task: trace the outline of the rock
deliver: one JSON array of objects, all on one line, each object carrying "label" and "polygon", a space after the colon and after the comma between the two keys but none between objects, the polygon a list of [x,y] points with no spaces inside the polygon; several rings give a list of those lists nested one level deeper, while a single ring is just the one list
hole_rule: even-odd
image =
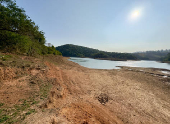
[{"label": "rock", "polygon": [[34,81],[30,81],[31,84],[36,84],[36,82]]},{"label": "rock", "polygon": [[83,124],[88,124],[88,122],[84,121]]},{"label": "rock", "polygon": [[104,94],[102,93],[97,97],[99,102],[102,104],[106,104],[108,101],[109,100],[107,94]]}]

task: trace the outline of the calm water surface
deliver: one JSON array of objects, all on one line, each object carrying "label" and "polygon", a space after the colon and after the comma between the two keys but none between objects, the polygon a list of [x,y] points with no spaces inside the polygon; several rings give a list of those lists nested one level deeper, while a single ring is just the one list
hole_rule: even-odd
[{"label": "calm water surface", "polygon": [[115,66],[122,66],[137,67],[152,68],[156,68],[169,69],[170,71],[170,64],[166,63],[161,63],[154,61],[143,61],[145,60],[139,61],[114,61],[104,60],[100,60],[88,58],[82,58],[74,57],[70,57],[70,59],[69,60],[77,63],[82,66],[89,68],[98,69],[118,69],[120,68]]}]

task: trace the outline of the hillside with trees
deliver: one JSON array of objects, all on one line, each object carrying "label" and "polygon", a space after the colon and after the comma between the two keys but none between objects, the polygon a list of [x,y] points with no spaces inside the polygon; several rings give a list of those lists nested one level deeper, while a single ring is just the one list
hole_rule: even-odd
[{"label": "hillside with trees", "polygon": [[45,42],[46,42],[44,34],[44,32],[39,30],[39,26],[35,24],[35,22],[30,19],[30,17],[25,14],[25,10],[24,9],[17,6],[15,1],[11,0],[0,0],[0,50],[4,52],[14,53],[21,54],[25,54],[31,56],[41,55],[50,54],[57,54],[61,55],[61,53],[59,51],[55,50],[54,45],[53,47],[49,47],[45,46]]},{"label": "hillside with trees", "polygon": [[138,59],[143,60],[153,60],[160,61],[164,60],[168,53],[170,53],[170,49],[168,50],[164,50],[152,51],[138,52],[132,54],[135,55]]},{"label": "hillside with trees", "polygon": [[168,55],[163,59],[163,62],[168,62],[169,64],[170,60],[170,53],[166,54]]},{"label": "hillside with trees", "polygon": [[69,44],[65,44],[67,45],[64,45],[56,47],[56,49],[60,51],[61,52],[63,56],[70,57],[84,57],[95,58],[102,59],[117,60],[136,60],[136,57],[133,55],[128,53],[124,53],[108,52],[102,51],[95,49],[90,48],[76,45]]}]

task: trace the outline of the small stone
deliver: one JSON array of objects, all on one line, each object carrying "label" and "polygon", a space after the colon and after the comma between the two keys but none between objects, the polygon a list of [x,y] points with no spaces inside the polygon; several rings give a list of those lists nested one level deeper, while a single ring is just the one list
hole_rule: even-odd
[{"label": "small stone", "polygon": [[107,95],[102,93],[98,96],[98,101],[102,104],[106,104],[108,101],[109,100]]},{"label": "small stone", "polygon": [[32,84],[36,84],[36,82],[34,81],[29,82]]}]

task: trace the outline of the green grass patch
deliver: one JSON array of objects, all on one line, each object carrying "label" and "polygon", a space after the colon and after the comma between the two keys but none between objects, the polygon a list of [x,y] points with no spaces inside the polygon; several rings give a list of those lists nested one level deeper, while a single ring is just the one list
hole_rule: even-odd
[{"label": "green grass patch", "polygon": [[4,105],[4,103],[0,103],[0,107]]},{"label": "green grass patch", "polygon": [[10,55],[0,55],[0,57],[2,61],[6,61],[8,59],[13,57]]},{"label": "green grass patch", "polygon": [[42,84],[40,87],[40,98],[42,99],[47,98],[50,90],[52,86],[51,84]]},{"label": "green grass patch", "polygon": [[11,117],[8,115],[3,115],[1,116],[0,117],[0,123],[2,123],[9,119]]},{"label": "green grass patch", "polygon": [[40,101],[35,101],[34,98],[31,105],[38,104],[39,102]]},{"label": "green grass patch", "polygon": [[0,115],[3,111],[3,109],[0,109]]},{"label": "green grass patch", "polygon": [[35,109],[33,109],[29,110],[26,114],[27,115],[29,115],[35,112]]},{"label": "green grass patch", "polygon": [[14,106],[17,112],[18,111],[23,111],[30,107],[31,104],[28,102],[26,101],[28,100],[24,100],[22,104],[20,105],[16,105]]},{"label": "green grass patch", "polygon": [[42,112],[45,112],[45,109],[43,109]]},{"label": "green grass patch", "polygon": [[14,107],[8,107],[3,104],[4,105],[3,107],[5,108],[1,108],[0,111],[0,123],[8,124],[12,124],[16,122],[20,123],[21,122],[29,115],[36,112],[35,109],[31,109],[29,108],[33,105],[35,105],[40,101],[37,101],[33,98],[29,98],[28,100],[22,99],[18,100],[22,103],[12,106]]}]

